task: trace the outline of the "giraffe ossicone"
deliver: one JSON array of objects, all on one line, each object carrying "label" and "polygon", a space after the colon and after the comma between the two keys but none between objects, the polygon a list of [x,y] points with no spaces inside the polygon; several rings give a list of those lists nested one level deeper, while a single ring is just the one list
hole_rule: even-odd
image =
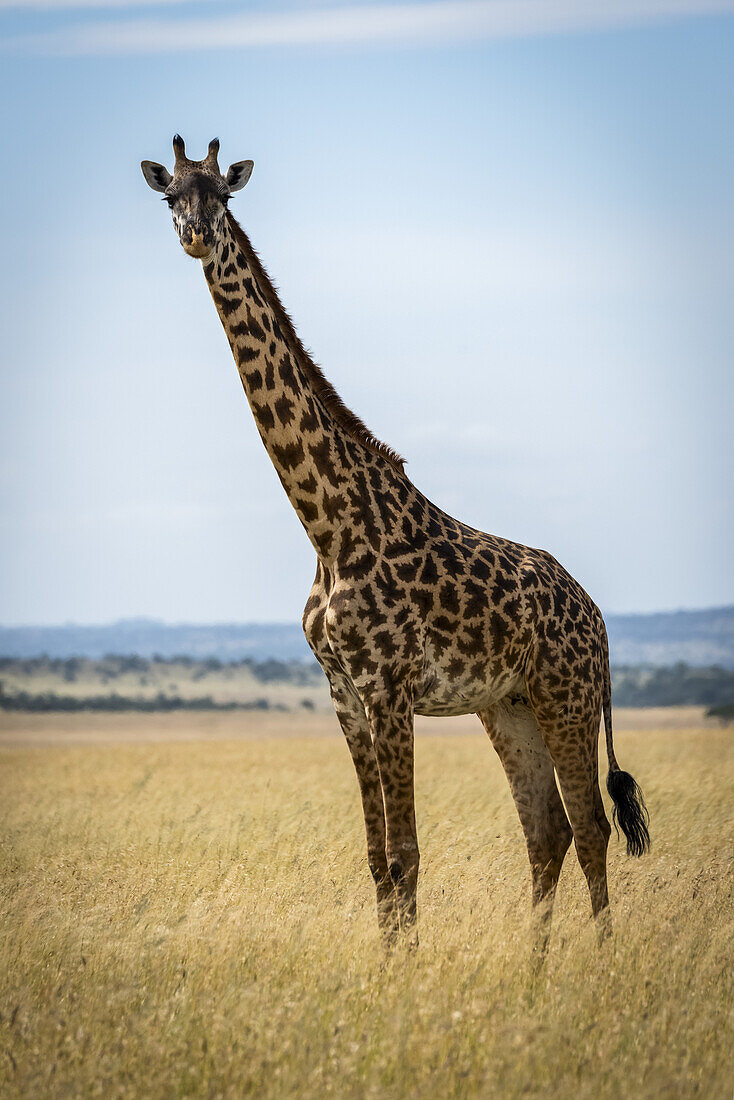
[{"label": "giraffe ossicone", "polygon": [[608,642],[602,615],[585,591],[550,554],[470,528],[435,506],[411,483],[399,454],[378,440],[345,405],[304,348],[249,240],[228,209],[229,198],[251,177],[252,160],[236,162],[222,175],[217,162],[219,142],[214,138],[203,161],[189,161],[182,138],[174,138],[175,170],[145,160],[141,166],[147,183],[166,197],[183,250],[200,259],[262,441],[317,555],[316,577],[302,617],[306,639],[329,679],[333,703],[355,765],[364,810],[368,863],[376,885],[379,926],[389,943],[402,931],[415,936],[419,852],[414,809],[413,715],[478,714],[505,769],[526,840],[532,876],[532,900],[538,914],[538,948],[545,949],[554,894],[565,854],[572,838],[589,887],[593,913],[608,926],[606,854],[610,833],[598,781],[598,737],[603,713],[609,766],[607,786],[630,853],[640,856],[649,846],[647,810],[636,782],[619,768],[613,750]]}]

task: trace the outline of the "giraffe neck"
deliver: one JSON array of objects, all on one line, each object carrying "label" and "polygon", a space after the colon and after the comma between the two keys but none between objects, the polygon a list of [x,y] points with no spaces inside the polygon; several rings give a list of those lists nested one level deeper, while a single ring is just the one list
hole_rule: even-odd
[{"label": "giraffe neck", "polygon": [[327,562],[339,551],[348,515],[369,508],[370,481],[366,474],[369,467],[375,475],[384,466],[391,476],[402,476],[402,459],[374,439],[356,416],[348,411],[304,349],[272,285],[243,231],[228,213],[214,255],[203,262],[205,277],[226,333],[260,435],[283,486],[320,558]]}]

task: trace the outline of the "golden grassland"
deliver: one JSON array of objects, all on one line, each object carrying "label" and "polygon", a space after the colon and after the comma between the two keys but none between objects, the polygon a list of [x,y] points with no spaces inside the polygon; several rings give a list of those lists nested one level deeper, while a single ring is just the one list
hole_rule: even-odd
[{"label": "golden grassland", "polygon": [[652,815],[653,851],[642,861],[630,861],[614,835],[609,853],[615,936],[600,949],[589,919],[588,894],[572,849],[562,874],[548,961],[538,978],[529,967],[529,876],[524,845],[503,772],[476,721],[419,722],[416,756],[417,809],[422,852],[419,950],[385,958],[378,940],[356,783],[346,747],[335,733],[335,720],[317,715],[218,715],[213,726],[200,715],[5,716],[0,751],[2,866],[0,933],[0,1092],[1,1096],[200,1097],[497,1097],[727,1097],[734,1087],[734,799],[734,732],[687,718],[662,728],[649,717],[616,737],[618,756],[642,783]]}]

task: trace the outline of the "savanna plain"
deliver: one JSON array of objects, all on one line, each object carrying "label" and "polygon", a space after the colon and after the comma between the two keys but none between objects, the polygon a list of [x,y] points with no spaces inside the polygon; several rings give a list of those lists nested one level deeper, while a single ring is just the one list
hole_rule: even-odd
[{"label": "savanna plain", "polygon": [[333,717],[323,713],[123,714],[5,714],[0,717],[0,814],[2,845],[0,944],[0,1092],[3,1096],[202,1097],[727,1097],[734,1087],[734,727],[720,727],[693,710],[617,713],[617,756],[641,783],[650,809],[653,849],[643,860],[630,860],[613,833],[608,860],[615,934],[600,948],[590,918],[588,894],[572,848],[561,877],[548,960],[539,974],[530,966],[529,869],[522,837],[503,771],[476,719],[419,721],[416,745],[417,810],[421,848],[419,950],[385,956],[378,938],[357,787],[350,759]]}]

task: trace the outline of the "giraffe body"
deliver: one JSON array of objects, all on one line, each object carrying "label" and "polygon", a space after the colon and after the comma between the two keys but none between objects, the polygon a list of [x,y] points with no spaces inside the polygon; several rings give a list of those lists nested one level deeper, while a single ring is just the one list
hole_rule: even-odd
[{"label": "giraffe body", "polygon": [[550,909],[564,856],[572,837],[589,885],[594,915],[605,916],[607,908],[606,853],[610,831],[598,784],[598,733],[603,709],[610,768],[608,784],[630,849],[639,855],[648,843],[645,808],[633,779],[619,770],[612,748],[608,645],[602,615],[587,594],[550,554],[477,531],[445,514],[412,484],[397,453],[377,441],[345,406],[304,349],[249,241],[226,208],[229,192],[249,177],[252,162],[241,162],[220,176],[213,142],[205,162],[189,162],[180,143],[173,177],[162,166],[142,162],[150,186],[165,192],[184,249],[200,258],[264,446],[317,554],[317,574],[302,617],[306,639],[329,679],[334,706],[355,765],[364,809],[369,865],[376,884],[379,923],[387,940],[415,925],[419,856],[413,794],[413,716],[478,714],[506,771],[528,847],[541,949],[547,940]]}]

